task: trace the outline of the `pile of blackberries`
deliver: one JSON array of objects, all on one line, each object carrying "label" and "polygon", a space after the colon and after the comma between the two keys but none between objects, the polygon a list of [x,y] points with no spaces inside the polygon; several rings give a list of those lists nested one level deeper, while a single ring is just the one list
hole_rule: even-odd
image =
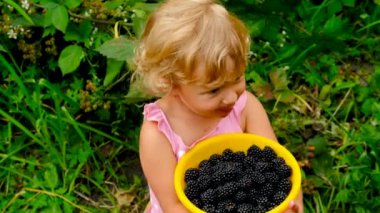
[{"label": "pile of blackberries", "polygon": [[266,146],[262,149],[255,145],[251,145],[246,153],[242,151],[235,152],[230,149],[225,149],[222,154],[214,154],[210,156],[208,160],[201,161],[198,168],[190,168],[186,170],[185,177],[185,194],[190,201],[199,208],[209,213],[220,213],[224,212],[247,213],[266,212],[277,206],[286,198],[290,191],[292,184],[289,178],[292,173],[291,167],[286,164],[284,159],[278,156],[271,147]]}]

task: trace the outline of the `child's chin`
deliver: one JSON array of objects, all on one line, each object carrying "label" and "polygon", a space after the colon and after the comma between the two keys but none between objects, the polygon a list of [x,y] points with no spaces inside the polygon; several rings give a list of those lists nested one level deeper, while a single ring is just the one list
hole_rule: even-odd
[{"label": "child's chin", "polygon": [[218,114],[220,117],[226,117],[229,113],[230,115],[231,110],[220,110],[219,109]]}]

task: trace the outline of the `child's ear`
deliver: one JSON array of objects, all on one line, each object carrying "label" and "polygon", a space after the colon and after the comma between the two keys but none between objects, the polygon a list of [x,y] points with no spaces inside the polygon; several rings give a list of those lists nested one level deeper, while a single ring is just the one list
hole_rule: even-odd
[{"label": "child's ear", "polygon": [[174,95],[178,95],[179,91],[179,87],[177,85],[173,84],[171,88],[170,93]]}]

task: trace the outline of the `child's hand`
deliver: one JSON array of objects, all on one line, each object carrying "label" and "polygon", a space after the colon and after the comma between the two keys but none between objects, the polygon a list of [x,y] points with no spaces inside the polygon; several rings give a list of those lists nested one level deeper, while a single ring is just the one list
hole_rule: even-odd
[{"label": "child's hand", "polygon": [[303,207],[303,197],[302,190],[298,195],[298,196],[295,200],[291,201],[289,205],[287,211],[286,209],[285,213],[302,213],[304,212]]}]

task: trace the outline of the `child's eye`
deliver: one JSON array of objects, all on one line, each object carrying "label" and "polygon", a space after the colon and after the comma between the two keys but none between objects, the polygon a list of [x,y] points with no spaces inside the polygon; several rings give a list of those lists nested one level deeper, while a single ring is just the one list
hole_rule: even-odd
[{"label": "child's eye", "polygon": [[215,94],[219,92],[220,90],[220,88],[216,88],[214,89],[213,89],[209,91],[208,92],[208,93]]},{"label": "child's eye", "polygon": [[238,78],[237,77],[236,82],[239,82],[244,79],[244,76],[242,76]]}]

